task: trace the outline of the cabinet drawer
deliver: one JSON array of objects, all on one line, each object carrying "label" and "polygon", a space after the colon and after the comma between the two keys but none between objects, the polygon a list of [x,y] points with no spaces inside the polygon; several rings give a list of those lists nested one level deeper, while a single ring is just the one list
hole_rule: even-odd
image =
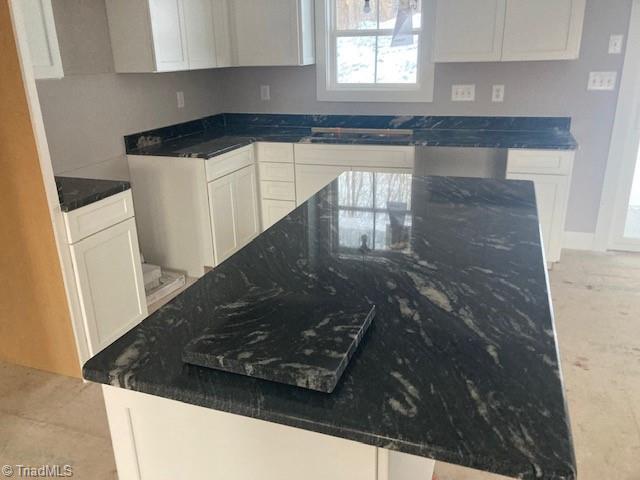
[{"label": "cabinet drawer", "polygon": [[340,145],[294,144],[296,164],[334,165],[339,166],[363,167],[414,168],[414,147],[392,146]]},{"label": "cabinet drawer", "polygon": [[253,164],[253,145],[249,145],[225,154],[208,159],[205,164],[207,181],[209,182],[243,168],[249,165]]},{"label": "cabinet drawer", "polygon": [[293,144],[289,143],[278,143],[258,142],[256,145],[257,162],[287,163],[294,163],[294,157]]},{"label": "cabinet drawer", "polygon": [[68,243],[74,243],[98,232],[134,216],[134,211],[131,190],[127,190],[116,195],[111,196],[96,202],[72,211],[63,213],[67,235]]},{"label": "cabinet drawer", "polygon": [[507,166],[507,173],[527,173],[540,174],[563,175],[570,175],[574,157],[574,151],[542,150],[509,150]]},{"label": "cabinet drawer", "polygon": [[263,181],[260,182],[261,192],[261,198],[265,199],[282,200],[295,201],[295,184],[291,182],[283,182]]},{"label": "cabinet drawer", "polygon": [[291,182],[295,181],[293,164],[260,162],[259,165],[259,176],[261,181],[270,181]]}]

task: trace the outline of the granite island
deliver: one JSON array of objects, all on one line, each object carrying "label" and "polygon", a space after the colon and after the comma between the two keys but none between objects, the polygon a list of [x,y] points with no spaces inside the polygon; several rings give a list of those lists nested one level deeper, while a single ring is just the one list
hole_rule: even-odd
[{"label": "granite island", "polygon": [[[86,380],[102,383],[120,478],[322,479],[430,479],[425,457],[517,478],[576,479],[575,463],[533,187],[531,182],[346,172],[176,298],[86,363],[83,370]],[[184,347],[204,332],[271,299],[293,294],[312,295],[320,291],[341,301],[364,299],[376,308],[375,318],[331,394],[183,363]],[[246,354],[250,356],[253,339],[247,338]]]}]

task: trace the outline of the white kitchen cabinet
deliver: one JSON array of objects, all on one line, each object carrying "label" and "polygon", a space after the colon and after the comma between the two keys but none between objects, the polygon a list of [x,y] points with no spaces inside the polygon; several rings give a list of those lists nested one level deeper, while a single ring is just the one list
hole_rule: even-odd
[{"label": "white kitchen cabinet", "polygon": [[296,207],[295,201],[279,200],[267,199],[263,198],[261,202],[263,229],[266,230],[293,211]]},{"label": "white kitchen cabinet", "polygon": [[261,223],[258,196],[258,188],[253,153],[254,145],[249,145],[209,159],[129,155],[128,160],[133,194],[136,204],[141,247],[146,259],[150,262],[170,269],[184,271],[191,277],[201,277],[207,268],[214,267],[248,243],[259,233]]},{"label": "white kitchen cabinet", "polygon": [[579,56],[586,2],[586,0],[507,0],[502,58],[505,61],[563,60],[577,59]]},{"label": "white kitchen cabinet", "polygon": [[58,41],[51,0],[21,0],[14,3],[20,10],[20,14],[23,19],[35,78],[39,79],[46,78],[63,78],[63,69]]},{"label": "white kitchen cabinet", "polygon": [[433,58],[434,62],[500,61],[502,53],[502,48],[506,0],[437,0]]},{"label": "white kitchen cabinet", "polygon": [[563,241],[567,207],[569,195],[574,152],[570,151],[536,150],[510,150],[507,168],[507,179],[516,180],[528,180],[534,183],[539,220],[547,263],[551,264],[560,261]]},{"label": "white kitchen cabinet", "polygon": [[313,0],[228,0],[231,30],[231,46],[233,65],[240,66],[308,65],[315,63],[314,16]]},{"label": "white kitchen cabinet", "polygon": [[220,54],[223,61],[229,61],[224,57],[225,37],[215,33],[216,26],[225,25],[225,19],[217,17],[227,14],[225,5],[219,0],[108,0],[106,3],[114,62],[116,72],[158,72],[210,68],[218,66],[218,57],[217,41],[220,40]]},{"label": "white kitchen cabinet", "polygon": [[90,354],[94,355],[121,336],[147,316],[147,309],[138,239],[131,199],[131,191],[127,191],[81,208],[64,214],[79,301]]},{"label": "white kitchen cabinet", "polygon": [[352,169],[350,166],[320,165],[314,165],[296,164],[296,193],[297,203],[299,206],[316,193],[321,190],[343,173]]},{"label": "white kitchen cabinet", "polygon": [[199,69],[216,67],[216,39],[214,29],[214,5],[212,0],[188,0],[183,2],[186,27],[188,60],[190,69]]},{"label": "white kitchen cabinet", "polygon": [[586,0],[436,0],[436,15],[433,56],[435,62],[521,61],[577,59],[579,55]]}]

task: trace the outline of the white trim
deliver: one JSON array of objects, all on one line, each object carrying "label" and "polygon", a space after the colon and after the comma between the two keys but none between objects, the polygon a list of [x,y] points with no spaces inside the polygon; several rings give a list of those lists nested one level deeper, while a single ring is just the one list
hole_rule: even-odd
[{"label": "white trim", "polygon": [[[328,52],[332,51],[330,44],[333,37],[327,33],[327,18],[331,0],[316,0],[315,4],[316,12],[316,57],[317,97],[318,101],[361,102],[433,102],[435,75],[435,66],[431,60],[431,48],[433,17],[429,12],[432,7],[432,3],[427,1],[422,2],[422,20],[419,49],[418,70],[418,84],[390,84],[346,86],[333,86],[329,76],[331,69],[327,64]],[[348,32],[340,32],[341,35]]]},{"label": "white trim", "polygon": [[595,233],[578,232],[566,231],[564,235],[563,249],[590,251],[594,250]]},{"label": "white trim", "polygon": [[626,211],[640,139],[640,0],[634,0],[632,10],[625,57],[616,113],[600,205],[595,237],[594,248],[599,251],[621,248],[640,248],[640,241],[623,240],[622,235]]},{"label": "white trim", "polygon": [[17,7],[19,0],[10,0],[9,6],[25,93],[28,106],[42,174],[44,186],[49,208],[67,299],[79,360],[81,366],[90,357],[87,336],[83,323],[75,281],[75,277],[70,252],[67,246],[64,220],[60,206],[41,109],[31,62],[28,44],[21,9]]}]

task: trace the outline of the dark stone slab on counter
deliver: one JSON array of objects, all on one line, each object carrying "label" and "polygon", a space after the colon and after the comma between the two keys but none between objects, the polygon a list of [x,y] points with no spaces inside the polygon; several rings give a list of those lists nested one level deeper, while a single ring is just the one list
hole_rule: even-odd
[{"label": "dark stone slab on counter", "polygon": [[[171,126],[125,136],[125,144],[128,154],[199,158],[208,159],[244,145],[259,141],[301,143],[353,144],[506,148],[573,150],[577,148],[577,144],[570,131],[571,120],[565,117],[455,117],[407,116],[308,115],[260,114],[230,114],[226,113]],[[355,129],[367,129],[380,130],[360,133],[340,132],[313,132],[312,128]]]},{"label": "dark stone slab on counter", "polygon": [[302,294],[285,292],[278,290],[259,293],[253,298],[231,304],[221,315],[227,318],[216,318],[213,324],[184,348],[183,359],[187,363],[301,387],[328,393],[332,392],[375,315],[375,308],[366,302],[332,295],[322,289],[315,292],[310,290]]},{"label": "dark stone slab on counter", "polygon": [[129,182],[124,181],[66,177],[56,176],[55,179],[61,208],[63,212],[69,212],[98,201],[130,189]]},{"label": "dark stone slab on counter", "polygon": [[[336,436],[380,447],[522,479],[576,479],[575,461],[561,374],[545,264],[542,251],[533,184],[528,182],[349,172],[332,183],[84,365],[85,379],[192,404]],[[320,289],[339,300],[361,298],[376,306],[376,316],[332,394],[324,393],[183,363],[182,349],[218,321],[222,326],[231,305],[270,295],[301,295]]]}]

